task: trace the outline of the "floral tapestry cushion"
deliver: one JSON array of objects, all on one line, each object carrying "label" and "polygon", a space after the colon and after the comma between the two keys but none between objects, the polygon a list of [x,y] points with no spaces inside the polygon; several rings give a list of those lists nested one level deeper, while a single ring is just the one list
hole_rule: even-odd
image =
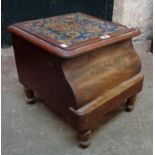
[{"label": "floral tapestry cushion", "polygon": [[56,45],[61,45],[65,47],[68,47],[84,41],[86,41],[94,38],[99,37],[105,34],[111,34],[115,32],[127,29],[127,27],[122,25],[118,24],[108,21],[99,19],[82,13],[71,13],[73,14],[69,14],[58,16],[46,18],[35,20],[23,22],[15,24],[17,27],[49,42]]}]

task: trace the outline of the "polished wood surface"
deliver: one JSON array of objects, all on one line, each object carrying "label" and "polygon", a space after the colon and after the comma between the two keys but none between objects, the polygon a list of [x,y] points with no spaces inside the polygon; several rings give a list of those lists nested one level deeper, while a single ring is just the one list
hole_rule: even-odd
[{"label": "polished wood surface", "polygon": [[132,110],[135,102],[135,96],[142,90],[143,82],[143,76],[141,73],[141,63],[139,57],[135,51],[132,44],[132,37],[140,33],[137,31],[105,41],[101,41],[97,43],[84,46],[67,52],[26,33],[21,30],[17,30],[14,26],[8,27],[12,35],[13,44],[19,80],[24,87],[26,95],[29,99],[33,98],[34,92],[36,93],[45,100],[45,104],[51,108],[70,123],[77,131],[78,133],[79,142],[80,146],[85,147],[89,146],[90,140],[89,140],[92,130],[101,122],[105,115],[117,107],[125,101],[126,110]]},{"label": "polished wood surface", "polygon": [[138,56],[134,50],[132,44],[132,40],[128,40],[123,42],[114,44],[110,46],[96,50],[92,51],[89,55],[83,55],[67,61],[63,63],[63,70],[66,78],[72,88],[73,91],[76,98],[76,104],[77,108],[81,107],[94,100],[98,97],[105,93],[109,90],[119,85],[120,83],[129,79],[140,72],[141,68],[140,61]]}]

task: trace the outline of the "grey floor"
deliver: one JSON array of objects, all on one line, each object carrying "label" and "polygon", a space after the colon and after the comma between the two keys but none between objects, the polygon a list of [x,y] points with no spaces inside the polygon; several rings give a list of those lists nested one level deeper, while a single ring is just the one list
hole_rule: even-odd
[{"label": "grey floor", "polygon": [[79,148],[76,137],[76,133],[68,124],[47,108],[46,108],[42,102],[32,105],[25,104],[25,96],[22,90],[22,86],[19,84],[14,61],[12,48],[4,49],[2,51],[2,155],[152,155],[152,121],[152,107],[153,109],[152,88],[153,83],[152,74],[152,54],[146,51],[148,46],[148,42],[135,44],[135,47],[142,59],[142,71],[145,77],[144,86],[143,91],[139,94],[135,110],[133,112],[129,113],[122,111],[112,114],[109,120],[100,125],[93,133],[91,138],[92,142],[90,147],[84,150]]}]

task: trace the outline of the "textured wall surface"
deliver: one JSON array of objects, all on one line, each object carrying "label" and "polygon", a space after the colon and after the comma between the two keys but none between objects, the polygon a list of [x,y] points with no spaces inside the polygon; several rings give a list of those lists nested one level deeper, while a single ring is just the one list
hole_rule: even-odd
[{"label": "textured wall surface", "polygon": [[141,30],[142,34],[138,37],[135,38],[135,40],[140,40],[140,41],[152,39],[152,35],[153,29],[152,31],[153,23],[152,25],[153,17],[153,0],[129,0],[131,1],[123,0],[114,0],[113,20],[115,22],[123,24],[137,28],[138,28]]}]

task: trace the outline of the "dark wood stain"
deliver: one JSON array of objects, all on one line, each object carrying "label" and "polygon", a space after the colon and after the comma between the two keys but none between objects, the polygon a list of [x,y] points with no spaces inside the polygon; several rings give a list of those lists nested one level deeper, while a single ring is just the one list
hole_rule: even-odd
[{"label": "dark wood stain", "polygon": [[27,97],[30,99],[34,97],[33,92],[35,92],[45,100],[47,105],[57,112],[61,116],[67,120],[79,133],[79,144],[84,148],[88,146],[90,142],[89,139],[91,132],[97,126],[107,113],[108,113],[122,104],[122,102],[126,102],[125,106],[127,111],[131,111],[133,108],[137,94],[142,90],[143,82],[143,76],[141,73],[141,63],[139,57],[135,51],[132,44],[132,38],[140,33],[137,29],[131,32],[117,36],[107,40],[94,43],[68,51],[61,49],[35,37],[24,32],[13,26],[10,26],[8,30],[11,32],[19,80],[24,87]]}]

